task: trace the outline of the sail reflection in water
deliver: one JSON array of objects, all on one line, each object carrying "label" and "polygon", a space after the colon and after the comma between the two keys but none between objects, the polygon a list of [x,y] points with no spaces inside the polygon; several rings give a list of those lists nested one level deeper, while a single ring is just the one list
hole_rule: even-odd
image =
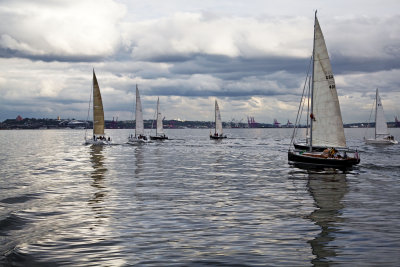
[{"label": "sail reflection in water", "polygon": [[335,234],[339,229],[337,224],[343,221],[341,214],[341,210],[345,207],[341,202],[348,190],[345,173],[315,173],[310,172],[308,175],[308,181],[307,186],[310,193],[315,202],[317,209],[310,214],[309,217],[315,224],[321,227],[321,233],[316,236],[313,240],[309,241],[313,253],[316,257],[312,261],[313,264],[318,265],[331,262],[330,258],[332,259],[337,256],[336,247],[331,244],[335,239]]},{"label": "sail reflection in water", "polygon": [[101,212],[104,208],[102,205],[102,203],[107,194],[104,184],[104,176],[108,169],[104,165],[103,146],[91,146],[90,155],[90,160],[92,164],[93,170],[91,173],[91,177],[94,181],[90,185],[96,190],[94,193],[92,198],[88,202],[91,208],[95,211],[99,218],[105,217]]}]

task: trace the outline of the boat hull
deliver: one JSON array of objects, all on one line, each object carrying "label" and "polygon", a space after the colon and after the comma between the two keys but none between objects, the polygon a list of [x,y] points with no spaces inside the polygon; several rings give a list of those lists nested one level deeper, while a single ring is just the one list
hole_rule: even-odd
[{"label": "boat hull", "polygon": [[169,138],[166,136],[150,136],[150,139],[153,140],[166,140]]},{"label": "boat hull", "polygon": [[[308,145],[304,143],[295,143],[293,144],[295,148],[295,149],[302,150],[309,150],[309,145]],[[321,152],[327,148],[329,147],[313,146],[312,148],[312,152],[313,151]]]},{"label": "boat hull", "polygon": [[141,138],[133,137],[129,137],[128,140],[128,142],[126,143],[134,145],[139,144],[150,142],[149,141],[147,137]]},{"label": "boat hull", "polygon": [[317,167],[340,168],[350,168],[355,165],[359,164],[360,160],[359,158],[329,158],[314,156],[309,156],[305,153],[301,154],[298,152],[293,151],[289,151],[288,154],[288,159],[290,163],[298,163],[310,165]]},{"label": "boat hull", "polygon": [[385,145],[389,145],[398,144],[398,141],[394,140],[377,139],[366,139],[365,142],[367,144]]},{"label": "boat hull", "polygon": [[218,136],[210,135],[210,139],[216,139],[214,140],[224,139],[228,137],[226,136]]},{"label": "boat hull", "polygon": [[101,140],[97,139],[97,140],[90,139],[86,139],[84,144],[87,145],[111,145],[112,143],[111,141],[105,140]]}]

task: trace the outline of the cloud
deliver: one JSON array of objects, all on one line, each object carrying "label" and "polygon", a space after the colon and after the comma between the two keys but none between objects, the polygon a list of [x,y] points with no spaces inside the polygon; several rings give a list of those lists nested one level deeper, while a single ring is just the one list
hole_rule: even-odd
[{"label": "cloud", "polygon": [[[133,1],[121,0],[55,1],[42,0],[41,1],[2,1],[0,5],[0,17],[3,22],[0,26],[0,92],[1,120],[23,112],[40,117],[65,117],[86,118],[91,85],[91,71],[95,69],[102,93],[107,118],[132,119],[135,84],[139,84],[146,118],[151,118],[154,112],[156,97],[159,96],[168,118],[207,120],[211,119],[214,98],[219,100],[223,118],[244,118],[248,115],[255,116],[257,121],[264,122],[294,120],[312,50],[313,22],[312,11],[320,3],[314,0],[307,6],[284,0],[273,5],[268,1],[254,1],[251,6],[247,2],[210,1],[206,0],[195,4],[180,0],[173,0],[166,3],[158,1]],[[385,99],[385,110],[389,117],[396,112],[394,99],[398,90],[400,38],[398,34],[400,17],[395,11],[398,4],[391,2],[386,6],[368,2],[355,9],[360,3],[345,3],[339,0],[343,7],[327,3],[319,11],[319,20],[328,46],[340,98],[344,121],[356,121],[364,117],[375,87],[382,88],[382,95]],[[375,10],[387,10],[384,16],[376,17]]]},{"label": "cloud", "polygon": [[15,56],[31,58],[42,58],[46,60],[65,60],[65,58],[87,58],[106,57],[112,55],[117,49],[120,42],[120,36],[117,23],[125,16],[125,7],[110,0],[91,0],[85,1],[73,0],[52,2],[46,1],[8,1],[1,6],[0,15],[3,19],[0,28],[0,53],[4,58],[8,54]]},{"label": "cloud", "polygon": [[267,55],[274,56],[306,57],[310,50],[303,36],[304,31],[311,33],[312,20],[299,17],[282,20],[278,20],[266,18],[261,19],[234,17],[222,17],[205,13],[176,13],[168,17],[152,20],[123,24],[123,45],[132,49],[132,57],[137,60],[166,61],[169,57],[177,61],[181,61],[198,54],[232,57],[254,58]]}]

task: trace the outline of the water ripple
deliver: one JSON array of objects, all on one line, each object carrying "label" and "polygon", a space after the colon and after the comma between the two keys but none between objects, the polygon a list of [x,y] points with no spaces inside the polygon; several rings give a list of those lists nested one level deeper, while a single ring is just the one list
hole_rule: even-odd
[{"label": "water ripple", "polygon": [[[0,168],[0,214],[1,252],[0,265],[11,266],[64,266],[117,266],[138,265],[161,266],[207,266],[212,265],[231,266],[282,265],[286,266],[331,265],[374,265],[397,266],[400,232],[396,226],[400,219],[398,185],[400,157],[395,146],[383,148],[363,145],[361,129],[345,129],[350,146],[358,146],[362,159],[360,166],[349,172],[306,170],[287,165],[287,151],[291,133],[290,129],[227,129],[230,139],[219,141],[208,140],[208,130],[169,130],[171,140],[135,146],[126,145],[127,130],[109,130],[118,145],[106,147],[82,146],[84,131],[65,130],[25,131],[0,131],[2,152],[0,163],[8,168]],[[393,134],[399,139],[399,130]]]}]

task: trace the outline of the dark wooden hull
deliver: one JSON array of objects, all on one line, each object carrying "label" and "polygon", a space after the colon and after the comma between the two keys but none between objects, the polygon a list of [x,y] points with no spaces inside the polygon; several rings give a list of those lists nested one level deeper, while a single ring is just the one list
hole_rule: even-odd
[{"label": "dark wooden hull", "polygon": [[288,158],[289,162],[294,163],[298,163],[305,164],[317,167],[336,168],[341,169],[345,169],[350,168],[355,165],[359,164],[360,160],[359,158],[330,158],[316,157],[299,154],[295,152],[289,150],[288,154]]},{"label": "dark wooden hull", "polygon": [[150,139],[153,140],[166,140],[169,138],[166,136],[150,136]]},{"label": "dark wooden hull", "polygon": [[210,135],[210,139],[217,139],[215,140],[227,138],[227,136],[218,136]]},{"label": "dark wooden hull", "polygon": [[[309,146],[303,143],[304,144],[298,143],[299,144],[294,143],[293,146],[294,144],[295,149],[302,150],[310,151],[309,150]],[[328,147],[324,147],[314,146],[312,147],[312,151],[322,152],[323,150],[327,148]]]}]

